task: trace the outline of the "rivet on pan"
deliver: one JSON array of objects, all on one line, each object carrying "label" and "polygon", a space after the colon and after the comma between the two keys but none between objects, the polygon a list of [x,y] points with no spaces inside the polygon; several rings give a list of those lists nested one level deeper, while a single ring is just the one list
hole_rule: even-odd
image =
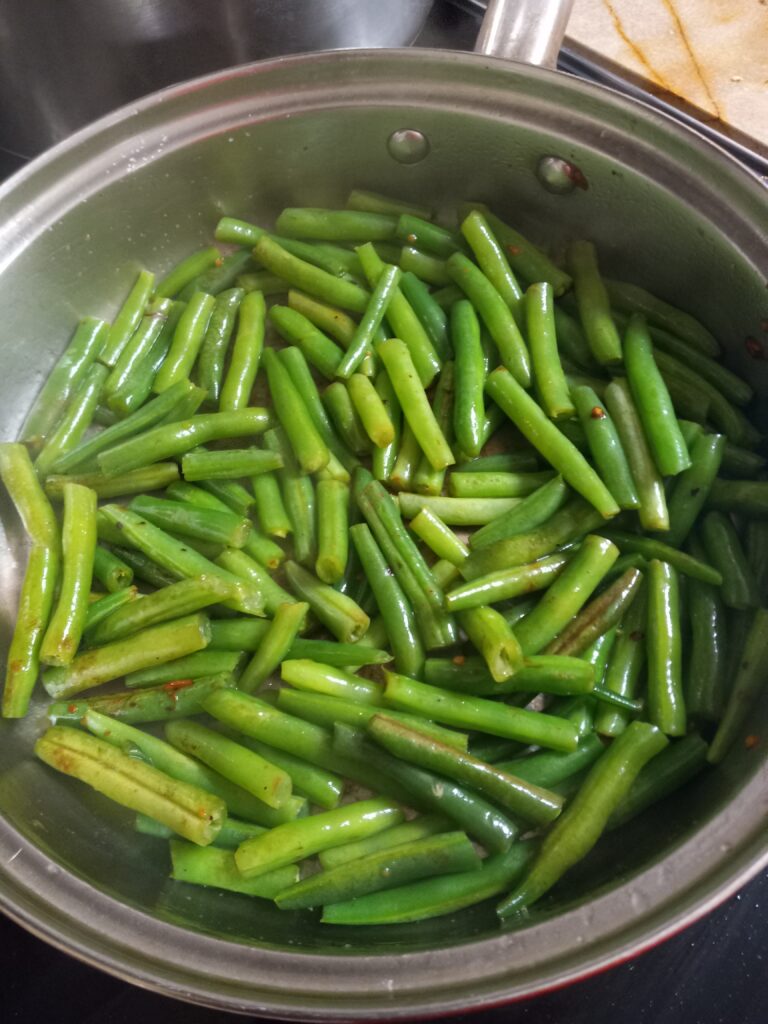
[{"label": "rivet on pan", "polygon": [[390,156],[395,160],[403,164],[413,164],[421,161],[427,156],[430,150],[430,143],[426,136],[420,131],[413,129],[401,129],[393,132],[388,139],[387,146]]},{"label": "rivet on pan", "polygon": [[551,156],[544,156],[539,161],[536,172],[539,180],[546,190],[555,194],[565,195],[573,191],[576,187],[586,190],[589,186],[586,178],[580,169],[574,164],[559,157]]}]

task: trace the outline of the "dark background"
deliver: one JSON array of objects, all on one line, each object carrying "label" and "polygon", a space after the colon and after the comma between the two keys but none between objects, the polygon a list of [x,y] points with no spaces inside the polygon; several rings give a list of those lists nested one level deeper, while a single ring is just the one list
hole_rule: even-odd
[{"label": "dark background", "polygon": [[[768,955],[768,874],[761,875],[718,910],[663,945],[612,970],[562,990],[503,1008],[455,1017],[454,1021],[476,1024],[632,1024],[764,1024],[768,1019],[768,976],[762,954]],[[188,1024],[216,1024],[239,1019],[227,1013],[186,1005],[142,990],[98,972],[45,945],[4,917],[0,917],[0,952],[2,956],[0,1019],[5,1024],[36,1024],[42,1020],[58,1024],[160,1024],[181,1020]],[[472,19],[444,4],[437,5],[419,44],[471,48],[476,26]],[[0,153],[0,179],[16,168],[17,162],[8,154]]]}]

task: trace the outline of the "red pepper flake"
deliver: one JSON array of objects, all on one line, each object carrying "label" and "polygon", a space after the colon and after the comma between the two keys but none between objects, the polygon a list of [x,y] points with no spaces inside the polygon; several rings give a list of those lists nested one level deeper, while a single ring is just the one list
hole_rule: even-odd
[{"label": "red pepper flake", "polygon": [[78,709],[76,704],[72,703],[67,706],[67,712],[70,714],[74,714]]},{"label": "red pepper flake", "polygon": [[755,748],[759,745],[760,741],[758,736],[754,734],[751,734],[746,737],[745,742],[745,747],[750,750]]},{"label": "red pepper flake", "polygon": [[750,336],[745,339],[745,348],[749,356],[756,360],[766,360],[766,355],[762,342],[755,338]]},{"label": "red pepper flake", "polygon": [[417,235],[413,233],[409,233],[407,236],[407,241],[412,244],[416,243],[418,241],[418,237]]},{"label": "red pepper flake", "polygon": [[222,266],[224,261],[222,257],[218,257],[218,258],[214,260],[214,266],[216,267],[220,267]]},{"label": "red pepper flake", "polygon": [[590,414],[591,418],[596,419],[600,419],[605,418],[606,414],[603,408],[599,406],[592,407]]},{"label": "red pepper flake", "polygon": [[461,666],[465,664],[466,658],[464,655],[457,655],[452,658],[452,663],[458,666]]},{"label": "red pepper flake", "polygon": [[182,679],[166,682],[161,688],[167,691],[172,691],[187,687],[193,684],[194,680],[190,678],[186,679]]},{"label": "red pepper flake", "polygon": [[508,254],[515,256],[522,254],[523,250],[520,246],[512,244],[506,246]]},{"label": "red pepper flake", "polygon": [[207,815],[205,808],[200,807],[197,811],[198,817],[202,819],[205,819]]},{"label": "red pepper flake", "polygon": [[573,182],[575,186],[583,190],[588,190],[589,186],[588,182],[585,176],[578,166],[566,162],[564,165],[564,169],[567,176]]}]

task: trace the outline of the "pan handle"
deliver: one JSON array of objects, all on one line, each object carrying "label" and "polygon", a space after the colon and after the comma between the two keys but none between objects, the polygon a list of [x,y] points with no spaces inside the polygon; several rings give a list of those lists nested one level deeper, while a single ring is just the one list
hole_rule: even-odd
[{"label": "pan handle", "polygon": [[475,48],[475,52],[555,69],[574,0],[489,0]]}]

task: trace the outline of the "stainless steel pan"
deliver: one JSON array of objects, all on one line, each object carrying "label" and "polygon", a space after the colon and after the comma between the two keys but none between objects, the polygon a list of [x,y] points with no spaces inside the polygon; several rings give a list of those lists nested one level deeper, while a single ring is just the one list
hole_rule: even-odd
[{"label": "stainless steel pan", "polygon": [[[757,182],[711,145],[633,102],[548,70],[480,55],[421,51],[377,51],[296,57],[239,68],[168,90],[102,120],[41,158],[0,190],[0,289],[3,365],[0,387],[5,437],[13,437],[34,392],[80,313],[111,315],[141,262],[160,270],[208,238],[217,216],[228,212],[265,223],[284,203],[338,204],[353,185],[440,202],[467,197],[490,201],[533,238],[555,244],[580,234],[597,240],[603,265],[696,312],[727,345],[730,362],[765,390],[766,363],[751,361],[743,345],[748,335],[766,341],[766,195]],[[648,947],[713,907],[768,862],[766,747],[734,750],[723,766],[604,842],[543,910],[515,929],[500,930],[491,909],[482,908],[418,926],[367,931],[322,930],[310,917],[296,917],[228,895],[170,885],[164,851],[130,832],[125,816],[35,763],[30,748],[43,719],[41,706],[27,722],[0,725],[0,900],[8,913],[47,940],[132,981],[195,1002],[287,1019],[396,1018],[487,1005],[562,984]],[[22,540],[12,515],[6,514],[0,580],[7,637],[18,587]],[[494,4],[484,31],[485,45],[494,45],[503,4]],[[575,178],[556,174],[560,160],[579,169],[584,188],[561,189]],[[754,716],[754,733],[768,730],[768,700]]]}]

